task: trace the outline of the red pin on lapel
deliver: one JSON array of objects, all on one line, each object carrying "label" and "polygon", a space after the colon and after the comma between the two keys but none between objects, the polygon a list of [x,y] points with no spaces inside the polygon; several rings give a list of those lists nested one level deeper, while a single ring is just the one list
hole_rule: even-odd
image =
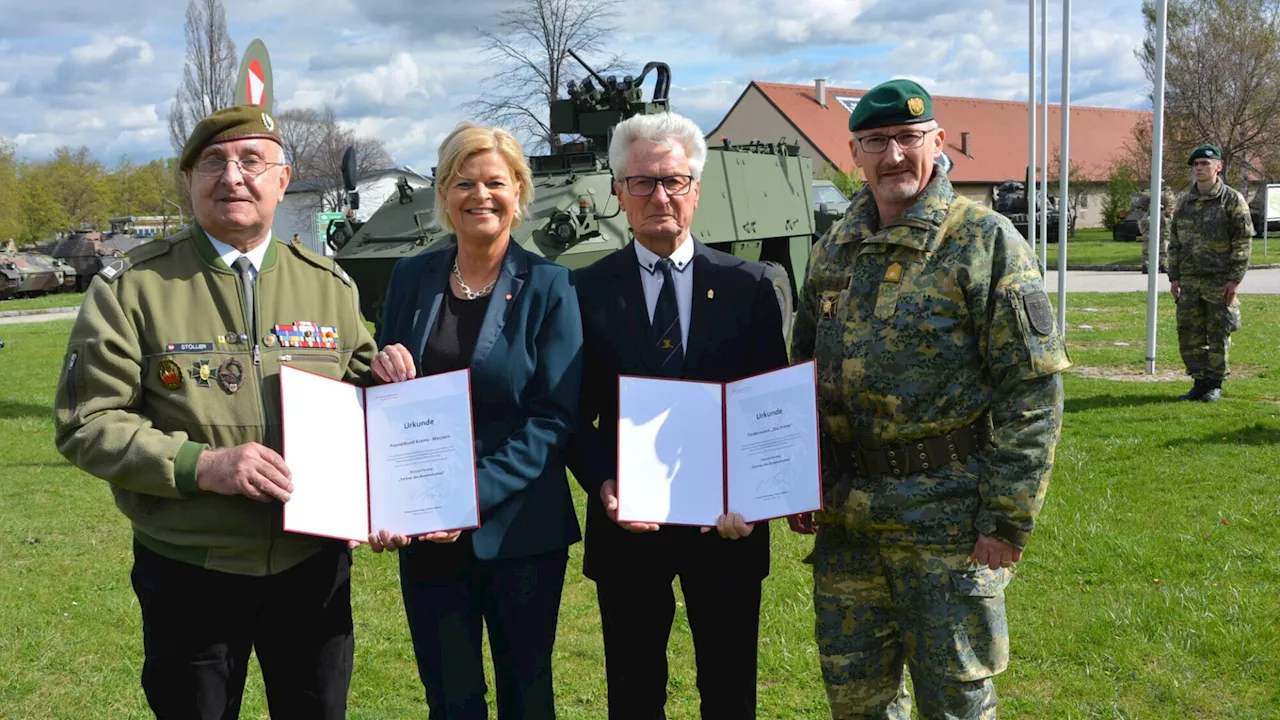
[{"label": "red pin on lapel", "polygon": [[512,299],[512,295],[511,293],[507,293],[505,296],[505,300],[509,301]]}]

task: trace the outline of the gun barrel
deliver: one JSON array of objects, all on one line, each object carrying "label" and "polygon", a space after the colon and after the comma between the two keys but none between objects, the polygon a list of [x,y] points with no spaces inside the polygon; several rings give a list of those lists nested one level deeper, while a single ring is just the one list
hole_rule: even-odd
[{"label": "gun barrel", "polygon": [[606,88],[607,84],[604,78],[599,75],[588,65],[571,49],[566,49],[569,55],[583,67],[598,82],[602,89]]}]

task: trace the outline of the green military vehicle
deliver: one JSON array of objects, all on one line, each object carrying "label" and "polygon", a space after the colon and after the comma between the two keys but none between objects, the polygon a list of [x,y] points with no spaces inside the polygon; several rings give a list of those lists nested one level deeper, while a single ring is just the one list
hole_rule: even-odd
[{"label": "green military vehicle", "polygon": [[75,269],[64,261],[39,252],[19,251],[11,239],[4,246],[0,246],[0,300],[22,297],[31,297],[45,294],[75,291],[78,275]]},{"label": "green military vehicle", "polygon": [[[549,112],[552,131],[582,139],[566,143],[554,154],[529,157],[535,188],[529,215],[513,233],[513,240],[526,249],[574,269],[583,267],[626,245],[631,237],[627,220],[613,191],[606,150],[611,131],[619,122],[633,115],[668,112],[671,74],[666,63],[649,62],[639,77],[603,78],[587,68],[590,78],[568,84],[568,98],[554,102]],[[803,278],[814,233],[812,159],[799,153],[799,146],[782,142],[735,145],[727,141],[710,148],[702,177],[700,199],[691,231],[704,243],[743,258],[764,263],[774,284],[784,319],[788,334],[797,285]],[[359,285],[365,317],[378,323],[392,267],[400,259],[431,251],[451,240],[434,222],[434,192],[412,189],[404,184],[362,225],[333,224],[328,238],[337,260]],[[343,163],[348,191],[354,191],[354,162]],[[642,83],[653,74],[652,99],[644,101]]]}]

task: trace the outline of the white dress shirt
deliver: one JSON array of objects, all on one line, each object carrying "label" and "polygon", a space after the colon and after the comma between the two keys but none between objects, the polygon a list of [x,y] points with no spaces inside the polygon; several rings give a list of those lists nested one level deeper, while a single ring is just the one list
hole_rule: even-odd
[{"label": "white dress shirt", "polygon": [[208,238],[216,251],[229,268],[233,269],[233,263],[242,255],[248,258],[251,265],[250,278],[251,282],[256,280],[272,237],[269,231],[266,241],[262,242],[247,253],[243,253],[237,249],[215,238],[206,232]]},{"label": "white dress shirt", "polygon": [[[690,234],[669,257],[674,265],[672,275],[675,286],[675,293],[682,337],[682,346],[687,353],[693,294],[693,270],[694,244],[693,239]],[[657,266],[660,257],[637,241],[634,245],[640,268],[640,275],[649,321],[652,322],[659,295],[665,281]]]}]

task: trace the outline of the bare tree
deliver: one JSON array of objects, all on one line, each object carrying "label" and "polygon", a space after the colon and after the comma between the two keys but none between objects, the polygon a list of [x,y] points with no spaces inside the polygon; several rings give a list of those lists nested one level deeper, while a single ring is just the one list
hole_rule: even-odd
[{"label": "bare tree", "polygon": [[394,162],[382,142],[375,138],[357,136],[354,131],[343,126],[337,121],[332,107],[326,105],[319,109],[293,109],[279,112],[281,140],[286,160],[292,167],[292,181],[310,183],[320,195],[320,211],[339,211],[345,206],[346,192],[341,170],[342,158],[347,147],[355,147],[357,154],[357,179],[377,171],[393,168]]},{"label": "bare tree", "polygon": [[486,63],[495,70],[478,84],[484,94],[464,106],[476,117],[484,118],[487,122],[507,127],[535,145],[558,151],[561,138],[550,130],[549,109],[552,102],[561,98],[560,91],[566,80],[586,75],[567,54],[571,49],[581,56],[606,57],[595,70],[601,73],[616,71],[623,64],[620,56],[607,52],[607,39],[614,29],[611,23],[616,17],[619,0],[521,0],[520,6],[505,13],[496,24],[479,30],[485,41]]},{"label": "bare tree", "polygon": [[[1165,106],[1169,129],[1177,134],[1166,137],[1167,153],[1185,157],[1194,146],[1207,141],[1220,146],[1226,166],[1237,165],[1255,178],[1264,177],[1264,167],[1274,165],[1280,153],[1280,136],[1276,135],[1274,119],[1280,115],[1280,0],[1170,0],[1167,13]],[[1155,13],[1153,0],[1143,0],[1147,39],[1137,53],[1150,81],[1154,82],[1155,48]]]},{"label": "bare tree", "polygon": [[177,90],[174,103],[170,111],[169,123],[171,144],[179,154],[191,131],[200,119],[215,111],[232,105],[234,100],[234,84],[238,69],[235,45],[227,31],[225,11],[222,0],[189,0],[186,11],[185,30],[187,53],[182,82]]},{"label": "bare tree", "polygon": [[318,148],[322,145],[326,133],[334,122],[332,110],[326,107],[324,113],[311,108],[287,109],[276,113],[285,162],[292,166],[294,179],[305,179],[314,173],[309,165]]}]

